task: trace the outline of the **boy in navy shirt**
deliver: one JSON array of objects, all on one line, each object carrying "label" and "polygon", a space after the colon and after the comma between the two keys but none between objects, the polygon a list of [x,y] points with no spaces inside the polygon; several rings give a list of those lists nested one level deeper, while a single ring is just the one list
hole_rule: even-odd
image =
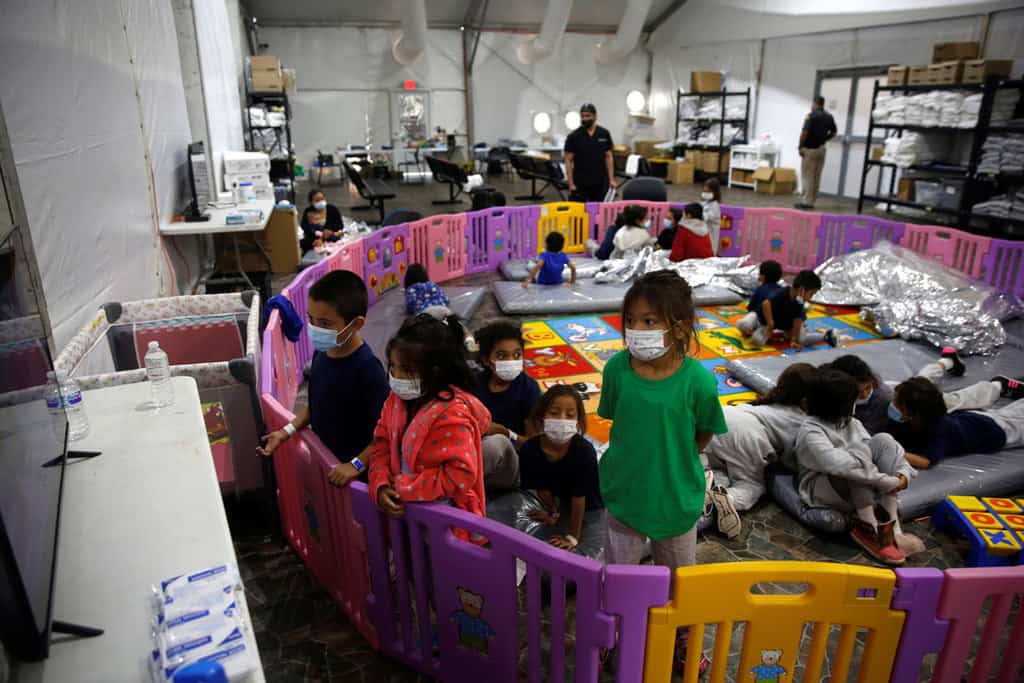
[{"label": "boy in navy shirt", "polygon": [[737,322],[737,327],[744,336],[750,337],[760,346],[764,346],[772,337],[781,336],[788,339],[792,347],[800,348],[824,341],[828,342],[830,346],[838,346],[835,331],[830,329],[824,333],[810,332],[805,325],[806,317],[805,306],[821,287],[821,280],[812,270],[803,270],[798,273],[791,287],[782,287],[762,300],[759,309],[755,310],[756,318],[752,319],[749,315]]},{"label": "boy in navy shirt", "polygon": [[368,297],[364,282],[352,272],[341,270],[328,273],[311,287],[308,298],[308,334],[315,350],[308,386],[308,405],[285,427],[264,437],[264,446],[257,451],[267,457],[298,431],[309,425],[340,462],[328,475],[332,483],[342,486],[366,471],[368,463],[363,453],[368,449],[385,400],[390,392],[389,383],[382,364],[358,335],[366,320]]},{"label": "boy in navy shirt", "polygon": [[491,413],[492,423],[482,441],[485,486],[492,489],[513,489],[519,486],[519,458],[516,450],[533,434],[529,418],[541,396],[539,385],[523,371],[524,345],[521,328],[516,323],[500,321],[488,325],[477,332],[476,337],[479,348],[479,359],[484,368],[479,377],[476,395]]},{"label": "boy in navy shirt", "polygon": [[570,284],[576,283],[576,268],[567,255],[561,251],[564,247],[565,238],[561,233],[553,232],[547,235],[545,239],[546,251],[540,254],[526,281],[522,282],[525,289],[536,279],[537,284],[548,285],[558,285],[563,283],[562,271],[565,266],[569,267],[571,275]]},{"label": "boy in navy shirt", "polygon": [[[768,260],[761,263],[759,267],[758,286],[752,294],[747,307],[748,313],[737,323],[737,327],[742,331],[746,329],[753,331],[757,326],[757,314],[760,310],[761,304],[764,300],[782,288],[780,281],[783,273],[781,264],[773,260]],[[749,336],[749,333],[744,332],[744,336]]]}]

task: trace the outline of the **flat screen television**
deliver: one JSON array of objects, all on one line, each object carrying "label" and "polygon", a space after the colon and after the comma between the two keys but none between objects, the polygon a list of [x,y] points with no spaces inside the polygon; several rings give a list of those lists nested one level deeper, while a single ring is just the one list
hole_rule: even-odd
[{"label": "flat screen television", "polygon": [[49,327],[41,297],[38,272],[26,252],[20,228],[0,223],[0,639],[12,658],[22,660],[38,660],[48,656],[52,619],[52,603],[57,563],[57,549],[65,465],[67,425],[62,413],[51,419],[42,394],[52,362],[48,343]]}]

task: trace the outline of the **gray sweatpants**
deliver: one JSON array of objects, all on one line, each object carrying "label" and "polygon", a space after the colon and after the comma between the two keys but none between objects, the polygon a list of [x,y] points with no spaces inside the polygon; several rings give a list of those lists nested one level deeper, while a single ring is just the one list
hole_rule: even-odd
[{"label": "gray sweatpants", "polygon": [[741,512],[750,509],[766,492],[765,469],[775,450],[761,421],[751,412],[728,407],[725,411],[728,433],[714,437],[703,452],[707,465],[715,474],[716,483],[725,487],[736,510]]},{"label": "gray sweatpants", "polygon": [[983,411],[988,416],[1006,433],[1006,441],[1005,448],[1014,448],[1024,445],[1024,398],[999,408]]},{"label": "gray sweatpants", "polygon": [[[834,475],[827,475],[822,473],[817,475],[809,491],[811,505],[830,507],[845,511],[852,511],[875,503],[879,496],[889,492]],[[890,475],[903,474],[910,480],[916,475],[916,471],[906,461],[903,448],[891,435],[882,433],[872,436],[868,443],[873,463],[881,473]]]},{"label": "gray sweatpants", "polygon": [[[751,337],[760,347],[767,344],[771,336],[772,330],[761,324],[756,314],[752,312],[746,315],[736,323],[737,328],[744,334]],[[803,322],[796,342],[803,346],[815,344],[825,340],[825,334],[811,331],[807,321]],[[789,335],[789,330],[783,330],[787,335]]]},{"label": "gray sweatpants", "polygon": [[518,453],[510,439],[504,435],[492,435],[482,438],[482,454],[484,470],[484,479],[485,487],[489,489],[518,489],[520,477]]},{"label": "gray sweatpants", "polygon": [[[648,536],[629,527],[613,517],[611,513],[606,511],[606,535],[605,552],[607,564],[639,564],[646,554]],[[681,535],[651,541],[653,563],[673,569],[682,566],[693,566],[696,562],[697,523],[687,532]]]}]

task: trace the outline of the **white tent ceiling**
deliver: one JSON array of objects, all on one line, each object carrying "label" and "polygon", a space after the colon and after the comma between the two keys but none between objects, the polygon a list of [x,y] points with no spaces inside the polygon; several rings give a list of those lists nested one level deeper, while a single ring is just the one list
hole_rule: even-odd
[{"label": "white tent ceiling", "polygon": [[[244,4],[261,25],[274,26],[320,23],[343,24],[368,27],[397,25],[405,7],[405,0],[377,0],[373,2],[359,2],[335,0],[248,0]],[[489,0],[483,27],[487,29],[519,29],[536,31],[541,23],[548,0]],[[617,28],[627,5],[627,0],[578,0],[574,5],[569,21],[569,31],[589,30],[613,33]],[[428,0],[427,5],[427,20],[430,28],[457,28],[483,4],[481,0]],[[682,5],[679,0],[654,0],[644,30],[652,30],[657,19],[670,10]]]}]

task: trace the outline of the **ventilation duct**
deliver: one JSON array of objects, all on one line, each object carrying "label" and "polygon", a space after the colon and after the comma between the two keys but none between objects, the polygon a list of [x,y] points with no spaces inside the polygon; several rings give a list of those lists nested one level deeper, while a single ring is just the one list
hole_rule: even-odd
[{"label": "ventilation duct", "polygon": [[425,0],[406,0],[406,10],[401,17],[401,29],[394,39],[392,51],[394,59],[401,65],[410,65],[418,59],[425,49],[427,28]]},{"label": "ventilation duct", "polygon": [[540,33],[529,40],[518,45],[516,50],[519,61],[524,64],[533,64],[550,56],[557,48],[565,31],[571,11],[573,0],[549,0],[547,8],[542,23]]},{"label": "ventilation duct", "polygon": [[634,50],[637,44],[653,0],[630,0],[627,6],[618,30],[613,37],[600,43],[595,47],[594,54],[595,61],[601,64],[608,64],[623,58]]}]

